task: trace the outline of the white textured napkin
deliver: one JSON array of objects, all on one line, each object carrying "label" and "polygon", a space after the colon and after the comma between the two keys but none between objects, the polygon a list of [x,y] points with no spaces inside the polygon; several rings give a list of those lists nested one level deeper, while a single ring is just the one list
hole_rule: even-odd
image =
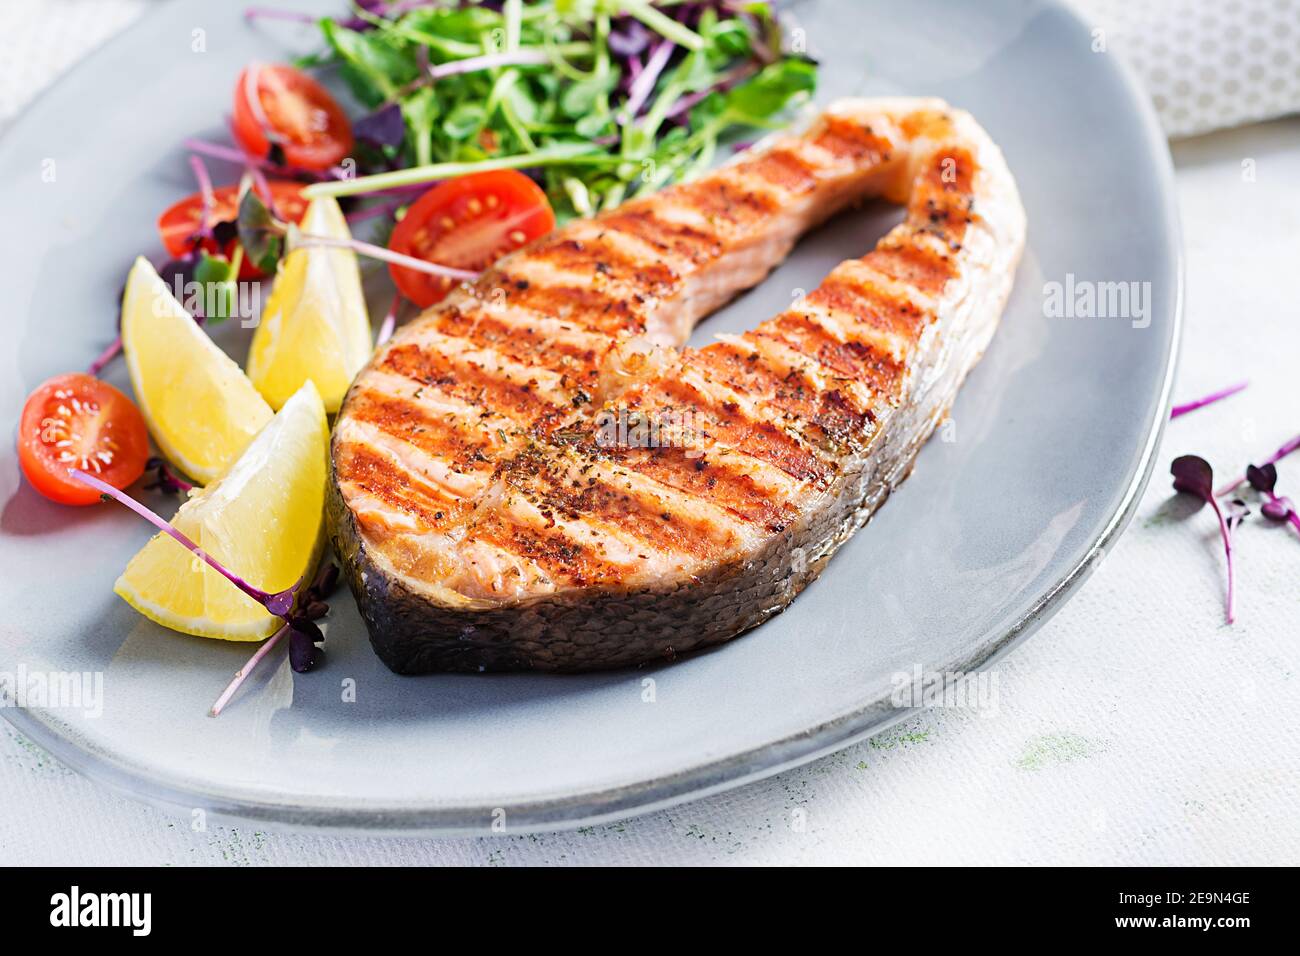
[{"label": "white textured napkin", "polygon": [[1097,38],[1131,62],[1152,98],[1168,136],[1180,137],[1300,112],[1300,0],[1073,0],[1074,5],[1103,32]]}]

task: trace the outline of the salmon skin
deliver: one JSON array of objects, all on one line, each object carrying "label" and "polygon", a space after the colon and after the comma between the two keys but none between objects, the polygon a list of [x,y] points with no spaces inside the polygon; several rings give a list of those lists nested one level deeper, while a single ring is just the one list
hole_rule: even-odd
[{"label": "salmon skin", "polygon": [[[331,531],[378,656],[396,672],[608,669],[661,661],[733,638],[784,609],[899,484],[995,332],[1023,248],[1026,224],[1016,185],[999,149],[972,117],[938,100],[892,98],[837,101],[800,133],[772,137],[707,175],[564,227],[509,256],[395,334],[357,377],[339,414],[332,440]],[[749,332],[698,348],[681,348],[695,322],[768,274],[805,230],[870,196],[906,204],[906,218],[863,257],[839,264],[818,289]]]}]

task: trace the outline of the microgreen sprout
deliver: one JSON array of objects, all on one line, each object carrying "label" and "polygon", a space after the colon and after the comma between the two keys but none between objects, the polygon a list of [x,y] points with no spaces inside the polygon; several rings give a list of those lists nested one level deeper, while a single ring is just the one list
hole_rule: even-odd
[{"label": "microgreen sprout", "polygon": [[1276,465],[1271,462],[1261,466],[1250,465],[1247,470],[1247,480],[1252,487],[1267,498],[1260,510],[1269,520],[1280,523],[1289,522],[1300,532],[1300,517],[1290,499],[1276,494],[1277,471]]},{"label": "microgreen sprout", "polygon": [[316,645],[325,639],[316,622],[328,612],[328,599],[337,586],[340,569],[332,562],[326,562],[304,595],[300,613],[289,620],[256,651],[247,663],[243,665],[210,709],[210,716],[218,716],[247,678],[287,634],[290,640],[290,663],[294,672],[307,672],[319,663],[319,650]]},{"label": "microgreen sprout", "polygon": [[[1196,455],[1184,455],[1174,460],[1170,468],[1174,478],[1173,485],[1176,491],[1194,496],[1209,504],[1217,518],[1225,552],[1227,572],[1227,586],[1225,612],[1226,622],[1232,624],[1235,618],[1235,582],[1231,528],[1215,496],[1213,485],[1213,471],[1208,462]],[[1234,527],[1244,515],[1234,511]]]},{"label": "microgreen sprout", "polygon": [[478,278],[479,272],[445,266],[407,255],[391,251],[381,246],[354,239],[343,239],[306,233],[297,233],[294,240],[295,245],[350,249],[361,255],[402,266],[425,273],[463,281],[471,281]]},{"label": "microgreen sprout", "polygon": [[1173,406],[1170,417],[1172,421],[1186,414],[1224,399],[1246,389],[1249,385],[1249,381],[1242,381],[1195,400]]},{"label": "microgreen sprout", "polygon": [[240,199],[236,221],[240,246],[254,266],[265,273],[273,274],[282,252],[287,226],[275,218],[266,203],[252,190],[246,190]]},{"label": "microgreen sprout", "polygon": [[240,248],[245,249],[251,260],[264,272],[273,273],[277,262],[285,248],[286,242],[293,247],[310,246],[349,249],[360,255],[403,266],[416,271],[463,281],[471,281],[479,277],[479,272],[445,266],[393,251],[381,246],[355,239],[324,236],[303,232],[295,226],[277,220],[254,190],[246,190],[240,201],[238,220]]},{"label": "microgreen sprout", "polygon": [[[1300,435],[1297,435],[1283,444],[1258,467],[1273,465],[1294,452],[1300,449]],[[1242,476],[1217,490],[1217,496],[1224,497],[1232,493],[1243,484],[1249,480],[1247,474]]]},{"label": "microgreen sprout", "polygon": [[271,614],[285,618],[293,609],[296,593],[301,582],[295,583],[292,587],[278,592],[268,592],[256,587],[226,568],[197,544],[168,521],[120,490],[96,477],[75,467],[68,470],[71,477],[98,490],[105,499],[111,499],[123,505],[151,523],[155,527],[172,538],[250,597],[267,609]]}]

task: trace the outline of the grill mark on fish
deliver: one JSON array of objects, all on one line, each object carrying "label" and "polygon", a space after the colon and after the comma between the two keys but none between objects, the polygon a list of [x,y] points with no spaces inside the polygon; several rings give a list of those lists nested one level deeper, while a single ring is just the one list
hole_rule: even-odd
[{"label": "grill mark on fish", "polygon": [[574,374],[591,373],[607,346],[606,341],[587,332],[569,327],[568,331],[554,327],[563,324],[535,316],[532,322],[507,320],[502,312],[491,314],[484,308],[458,308],[448,309],[436,315],[432,326],[441,334],[464,339],[483,349],[495,349],[516,362]]},{"label": "grill mark on fish", "polygon": [[480,508],[469,525],[474,540],[481,540],[534,564],[550,579],[581,587],[604,582],[615,582],[624,577],[639,553],[636,544],[625,541],[615,531],[587,522],[571,522],[544,502],[534,502],[520,489],[510,486],[504,493],[503,504],[485,512]]},{"label": "grill mark on fish", "polygon": [[446,459],[461,468],[472,467],[488,461],[487,454],[497,451],[496,444],[487,437],[490,433],[478,423],[464,419],[430,414],[410,400],[367,390],[356,394],[349,419],[372,425],[378,429],[399,438],[425,453]]},{"label": "grill mark on fish", "polygon": [[499,452],[510,443],[497,438],[500,432],[509,433],[518,429],[517,421],[475,404],[393,373],[384,371],[376,365],[353,389],[352,396],[359,401],[372,394],[388,398],[408,401],[427,415],[439,417],[448,422],[459,421],[465,428],[479,430]]},{"label": "grill mark on fish", "polygon": [[587,239],[568,238],[530,250],[530,260],[570,272],[587,270],[596,282],[616,283],[633,295],[662,296],[679,280],[678,274],[665,263],[641,259],[631,255],[611,241],[597,238]]},{"label": "grill mark on fish", "polygon": [[678,379],[665,379],[654,383],[655,394],[649,395],[650,403],[688,408],[704,420],[700,429],[708,436],[722,441],[746,455],[776,466],[799,481],[823,482],[829,475],[832,469],[800,441],[770,421],[754,420],[745,414],[737,404],[719,400],[714,396]]},{"label": "grill mark on fish", "polygon": [[[886,333],[902,344],[908,341],[928,322],[932,315],[912,301],[898,297],[876,287],[856,281],[837,268],[822,285],[806,298],[810,305],[824,308],[835,315],[847,317],[848,327],[867,326]],[[891,353],[906,351],[896,346],[890,349]]]},{"label": "grill mark on fish", "polygon": [[652,208],[631,208],[624,206],[601,217],[599,222],[602,227],[613,232],[635,236],[656,249],[699,265],[721,254],[722,246],[717,236],[709,231],[682,223],[666,221],[658,218]]},{"label": "grill mark on fish", "polygon": [[636,473],[622,472],[599,459],[573,463],[534,455],[523,455],[511,462],[512,485],[529,494],[536,506],[574,521],[586,521],[603,532],[636,541],[638,555],[677,553],[697,560],[737,542],[738,534],[731,518],[705,501],[692,501],[668,486],[662,485]]},{"label": "grill mark on fish", "polygon": [[797,509],[789,500],[772,494],[771,490],[756,482],[751,472],[738,470],[733,467],[742,457],[735,454],[706,453],[702,450],[675,446],[661,446],[652,448],[615,448],[605,452],[611,460],[678,492],[707,498],[748,523],[762,526],[773,532],[779,532],[794,519]]},{"label": "grill mark on fish", "polygon": [[846,376],[866,383],[875,394],[893,395],[904,376],[905,366],[888,353],[858,341],[842,342],[805,315],[792,312],[762,325],[755,334],[775,339]]},{"label": "grill mark on fish", "polygon": [[401,473],[393,467],[391,459],[372,450],[369,446],[350,442],[337,444],[335,453],[346,466],[349,482],[382,501],[395,510],[415,516],[418,520],[416,531],[425,532],[433,529],[441,523],[448,524],[460,515],[453,513],[453,503],[419,485],[413,484]]},{"label": "grill mark on fish", "polygon": [[898,364],[904,363],[911,349],[910,335],[900,333],[881,320],[855,314],[845,309],[842,302],[836,308],[819,301],[814,301],[810,298],[799,302],[788,313],[805,319],[823,331],[827,337],[842,345],[853,343],[872,347]]},{"label": "grill mark on fish", "polygon": [[472,361],[455,361],[436,351],[403,344],[388,350],[378,367],[429,387],[434,387],[469,404],[491,411],[501,411],[519,423],[531,423],[541,414],[553,410],[556,406],[542,397],[527,383],[518,383],[500,378]]},{"label": "grill mark on fish", "polygon": [[569,322],[580,328],[603,333],[611,337],[626,334],[637,334],[644,331],[645,321],[634,298],[620,295],[616,289],[592,285],[562,284],[554,281],[542,282],[536,276],[530,277],[521,270],[532,260],[512,260],[501,269],[502,284],[496,287],[504,290],[506,299],[511,305],[548,317]]},{"label": "grill mark on fish", "polygon": [[764,406],[790,419],[810,421],[818,426],[829,440],[837,444],[845,441],[853,434],[869,428],[871,413],[867,408],[858,406],[855,396],[847,389],[811,387],[802,375],[794,374],[781,375],[761,362],[752,360],[753,352],[743,352],[728,344],[718,343],[700,351],[695,359],[697,364],[712,369],[734,390],[752,395]]},{"label": "grill mark on fish", "polygon": [[816,170],[796,152],[790,149],[776,149],[750,164],[749,168],[755,176],[791,194],[805,194],[816,188],[817,182]]},{"label": "grill mark on fish", "polygon": [[895,237],[891,245],[888,238],[880,247],[863,257],[863,261],[892,279],[913,286],[922,292],[931,295],[939,293],[954,274],[951,260],[946,256],[937,255],[930,249]]},{"label": "grill mark on fish", "polygon": [[828,116],[819,134],[812,139],[813,144],[837,160],[858,163],[866,161],[882,161],[888,159],[891,153],[890,140],[876,135],[870,126],[862,125],[844,117]]},{"label": "grill mark on fish", "polygon": [[593,255],[593,268],[606,275],[620,266],[628,270],[644,273],[648,266],[658,271],[658,285],[660,289],[675,286],[681,282],[684,274],[692,270],[697,260],[693,254],[683,254],[634,232],[610,228],[604,219],[589,221],[576,220],[566,232],[573,240],[583,243]]},{"label": "grill mark on fish", "polygon": [[495,469],[487,459],[476,459],[462,465],[438,454],[432,454],[397,436],[359,419],[349,418],[336,430],[339,441],[366,446],[391,459],[396,467],[446,500],[455,501],[474,498],[484,490]]},{"label": "grill mark on fish", "polygon": [[750,190],[732,183],[717,183],[700,181],[683,187],[679,192],[677,198],[699,210],[706,220],[716,227],[724,225],[733,236],[753,228],[761,221],[771,216],[779,207],[779,202],[769,193]]}]

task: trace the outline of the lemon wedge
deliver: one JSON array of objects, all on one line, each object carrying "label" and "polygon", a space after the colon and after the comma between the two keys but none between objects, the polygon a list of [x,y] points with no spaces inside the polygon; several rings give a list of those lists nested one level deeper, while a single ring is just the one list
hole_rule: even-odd
[{"label": "lemon wedge", "polygon": [[[287,589],[313,572],[323,550],[328,431],[325,409],[313,384],[308,382],[290,399],[226,472],[183,504],[171,523],[223,566],[257,587],[272,593]],[[158,533],[132,558],[113,590],[139,612],[163,626],[189,634],[235,641],[254,641],[269,637],[282,621],[167,534]]]},{"label": "lemon wedge", "polygon": [[272,417],[273,412],[236,363],[225,354],[194,321],[146,259],[138,257],[127,279],[122,312],[122,343],[137,402],[154,439],[167,458],[200,484],[207,484],[234,461]]},{"label": "lemon wedge", "polygon": [[[373,347],[356,254],[351,249],[301,244],[289,251],[281,265],[251,344],[247,366],[249,378],[273,408],[279,408],[307,380],[315,383],[328,412],[336,413],[353,378],[370,357]],[[352,238],[336,199],[325,197],[311,202],[300,225],[301,233],[340,240]]]}]

